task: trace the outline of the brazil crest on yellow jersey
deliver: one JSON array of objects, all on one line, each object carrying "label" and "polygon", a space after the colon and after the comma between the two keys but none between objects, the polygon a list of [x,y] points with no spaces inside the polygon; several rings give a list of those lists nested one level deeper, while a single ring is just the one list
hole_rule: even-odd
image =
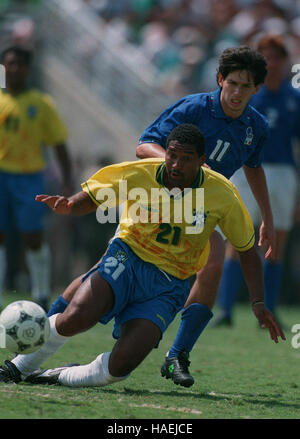
[{"label": "brazil crest on yellow jersey", "polygon": [[59,117],[51,98],[47,95],[39,92],[38,90],[31,89],[14,96],[0,89],[0,170],[15,173],[31,173],[41,171],[45,166],[42,147],[56,145],[65,142],[67,135],[66,129],[63,123]]},{"label": "brazil crest on yellow jersey", "polygon": [[214,229],[218,225],[237,251],[246,251],[254,245],[254,231],[251,219],[236,189],[231,182],[221,175],[207,168],[200,168],[198,175],[191,188],[187,188],[183,191],[177,189],[170,191],[163,185],[163,176],[166,171],[165,162],[161,159],[144,159],[132,162],[125,162],[103,168],[82,184],[82,188],[99,207],[100,216],[109,208],[125,203],[120,223],[120,231],[118,235],[141,259],[154,265],[177,278],[186,279],[198,271],[206,264],[209,252],[209,238]]}]

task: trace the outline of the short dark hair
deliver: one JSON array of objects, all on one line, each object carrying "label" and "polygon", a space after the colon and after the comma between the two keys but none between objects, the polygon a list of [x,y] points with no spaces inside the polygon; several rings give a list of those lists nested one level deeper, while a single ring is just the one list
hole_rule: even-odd
[{"label": "short dark hair", "polygon": [[289,56],[288,51],[285,43],[283,38],[279,35],[273,34],[267,34],[263,36],[262,36],[258,42],[257,45],[257,49],[260,53],[261,52],[266,49],[271,48],[276,50],[281,57],[286,58]]},{"label": "short dark hair", "polygon": [[252,76],[255,86],[263,83],[266,77],[267,73],[267,63],[265,57],[257,51],[252,49],[247,46],[239,46],[241,47],[228,48],[223,51],[219,59],[219,65],[217,73],[217,83],[219,74],[225,79],[231,72],[243,70],[248,71]]},{"label": "short dark hair", "polygon": [[24,64],[29,65],[31,64],[33,56],[33,54],[31,50],[21,46],[12,46],[5,48],[1,53],[1,63],[3,63],[7,54],[9,53],[13,53],[20,57],[22,57]]},{"label": "short dark hair", "polygon": [[166,146],[168,147],[169,143],[174,140],[178,141],[183,145],[185,144],[194,146],[199,156],[202,156],[205,152],[205,140],[204,136],[198,127],[192,124],[185,123],[187,124],[181,124],[174,128],[169,135],[167,139]]}]

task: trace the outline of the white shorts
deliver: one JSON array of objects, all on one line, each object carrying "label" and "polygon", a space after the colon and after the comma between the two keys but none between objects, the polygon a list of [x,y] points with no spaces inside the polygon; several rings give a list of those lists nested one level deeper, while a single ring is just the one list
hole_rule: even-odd
[{"label": "white shorts", "polygon": [[[273,215],[274,227],[277,230],[290,230],[292,226],[294,208],[296,203],[297,183],[297,178],[295,169],[291,166],[283,164],[263,164],[263,168],[265,173],[269,195],[271,207]],[[249,186],[242,168],[241,168],[231,177],[230,181],[236,186],[245,205],[251,216],[254,226],[259,226],[261,223],[261,215],[260,210]]]}]

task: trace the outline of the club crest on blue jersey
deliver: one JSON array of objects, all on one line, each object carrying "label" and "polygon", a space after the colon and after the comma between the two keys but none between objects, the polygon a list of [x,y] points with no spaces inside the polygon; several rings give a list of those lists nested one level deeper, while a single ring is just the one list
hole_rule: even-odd
[{"label": "club crest on blue jersey", "polygon": [[30,119],[36,118],[35,117],[37,114],[37,109],[36,107],[31,105],[31,107],[30,105],[27,109],[27,114]]},{"label": "club crest on blue jersey", "polygon": [[252,144],[253,137],[254,137],[252,128],[250,125],[248,128],[247,126],[246,133],[246,137],[244,143],[244,144],[249,146],[250,145]]}]

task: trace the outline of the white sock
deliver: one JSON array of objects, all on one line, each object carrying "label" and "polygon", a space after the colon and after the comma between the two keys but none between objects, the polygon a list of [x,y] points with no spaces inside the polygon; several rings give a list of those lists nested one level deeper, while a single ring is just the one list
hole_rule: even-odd
[{"label": "white sock", "polygon": [[112,383],[126,379],[129,375],[121,377],[114,377],[110,375],[108,367],[110,352],[106,352],[101,354],[92,362],[86,365],[69,367],[61,372],[58,379],[59,383],[66,386],[75,387],[100,386],[104,386]]},{"label": "white sock", "polygon": [[50,250],[47,244],[43,244],[39,250],[26,249],[26,259],[30,275],[32,292],[32,298],[36,301],[50,298],[50,271],[51,257]]},{"label": "white sock", "polygon": [[24,355],[17,355],[12,361],[21,373],[23,379],[27,376],[31,374],[34,370],[38,369],[43,362],[57,351],[61,347],[65,344],[65,342],[71,337],[66,337],[59,334],[56,329],[55,324],[56,318],[59,314],[56,314],[49,317],[50,327],[50,335],[48,341],[37,351],[33,353]]},{"label": "white sock", "polygon": [[4,246],[2,244],[0,247],[0,307],[2,304],[2,295],[4,287],[4,284],[6,272],[7,263],[6,254],[6,250]]}]

